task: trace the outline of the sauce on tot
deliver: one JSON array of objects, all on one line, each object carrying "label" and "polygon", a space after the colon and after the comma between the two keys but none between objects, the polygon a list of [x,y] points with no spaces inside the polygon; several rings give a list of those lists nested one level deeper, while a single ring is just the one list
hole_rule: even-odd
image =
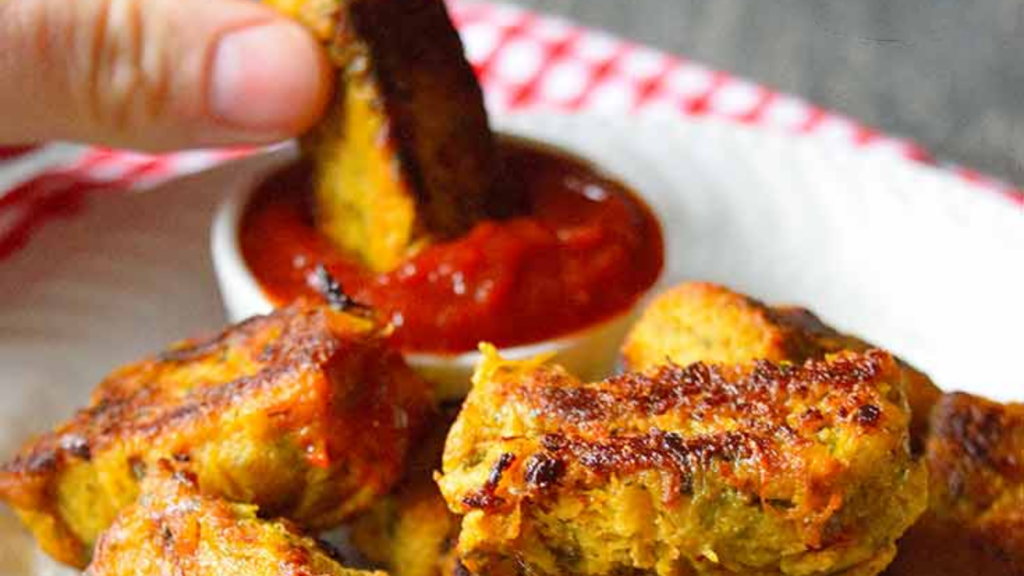
[{"label": "sauce on tot", "polygon": [[501,346],[520,345],[566,335],[626,311],[656,281],[663,264],[663,244],[659,225],[648,207],[620,183],[600,174],[585,162],[562,153],[512,138],[501,141],[502,185],[520,187],[530,205],[525,216],[479,223],[466,235],[452,241],[430,244],[390,272],[376,273],[365,268],[354,256],[339,250],[314,227],[310,206],[311,188],[309,166],[299,163],[269,178],[256,193],[242,219],[241,242],[244,258],[270,299],[279,305],[300,296],[318,294],[317,266],[324,266],[353,300],[377,308],[394,326],[394,343],[405,351],[455,353],[474,349],[481,340]]}]

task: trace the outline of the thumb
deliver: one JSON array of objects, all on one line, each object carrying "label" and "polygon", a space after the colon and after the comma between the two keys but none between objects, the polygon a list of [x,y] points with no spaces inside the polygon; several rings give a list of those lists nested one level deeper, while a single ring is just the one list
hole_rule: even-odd
[{"label": "thumb", "polygon": [[331,75],[321,48],[304,29],[263,6],[242,0],[0,0],[0,144],[63,139],[151,150],[214,145],[267,143],[294,135],[308,128],[319,116],[329,96]]}]

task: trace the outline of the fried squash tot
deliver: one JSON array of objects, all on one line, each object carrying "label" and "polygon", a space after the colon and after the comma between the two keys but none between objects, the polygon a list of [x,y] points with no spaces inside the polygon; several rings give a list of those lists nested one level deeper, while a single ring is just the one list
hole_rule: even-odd
[{"label": "fried squash tot", "polygon": [[387,492],[400,477],[410,436],[430,408],[429,389],[388,345],[376,322],[301,300],[268,316],[251,319],[210,340],[185,342],[161,354],[115,371],[93,393],[90,405],[54,431],[29,442],[15,458],[0,469],[0,497],[12,506],[46,551],[59,560],[77,567],[86,565],[95,539],[138,494],[138,482],[158,459],[169,458],[188,465],[205,494],[257,505],[268,514],[287,517],[313,529],[329,527],[367,507],[376,496]]},{"label": "fried squash tot", "polygon": [[121,512],[112,525],[100,538],[93,561],[86,572],[86,576],[154,576],[177,575],[200,576],[268,576],[291,575],[318,576],[387,576],[380,572],[367,572],[343,567],[329,549],[304,534],[297,526],[286,520],[264,520],[257,517],[257,506],[234,503],[202,495],[194,477],[185,472],[173,472],[167,461],[160,461],[143,482],[139,500]]},{"label": "fried squash tot", "polygon": [[883,352],[847,353],[799,365],[758,362],[735,365],[664,365],[644,373],[630,373],[593,383],[583,383],[559,367],[532,361],[504,361],[487,347],[474,378],[474,386],[448,438],[439,485],[450,509],[464,516],[458,546],[461,562],[474,574],[497,576],[516,574],[546,575],[697,574],[720,575],[874,575],[893,559],[896,540],[925,508],[927,476],[922,462],[913,460],[909,448],[909,415],[902,374],[894,358]]},{"label": "fried squash tot", "polygon": [[459,564],[455,549],[458,534],[459,518],[450,512],[432,477],[432,471],[411,479],[400,487],[397,493],[376,503],[370,512],[357,519],[350,534],[352,543],[360,553],[373,563],[382,567],[395,576],[458,576]]},{"label": "fried squash tot", "polygon": [[[645,310],[631,329],[623,347],[623,356],[628,369],[643,370],[670,361],[684,366],[697,361],[730,364],[762,359],[777,362],[789,361],[799,363],[845,350],[862,352],[875,347],[855,337],[843,334],[826,325],[813,312],[794,306],[770,307],[761,302],[718,285],[700,282],[682,283],[658,296]],[[907,384],[907,393],[912,412],[911,430],[916,450],[921,450],[927,435],[929,412],[942,393],[923,372],[898,359]]]},{"label": "fried squash tot", "polygon": [[900,554],[888,573],[892,576],[949,576],[969,574],[973,576],[1024,576],[1024,404],[1001,404],[964,393],[954,393],[943,396],[932,415],[932,433],[928,440],[926,457],[930,476],[930,502],[928,511],[899,544]]},{"label": "fried squash tot", "polygon": [[481,90],[442,0],[267,0],[270,5],[306,24],[327,46],[330,59],[339,70],[337,93],[326,117],[305,139],[305,148],[314,161],[314,214],[318,227],[340,247],[360,256],[372,270],[387,271],[430,241],[449,239],[466,233],[473,224],[489,215],[499,215],[512,205],[508,189],[500,196],[493,185],[498,164],[496,143],[488,123]]},{"label": "fried squash tot", "polygon": [[432,432],[411,454],[405,478],[393,494],[378,500],[368,512],[360,516],[352,525],[350,535],[352,543],[361,554],[374,563],[383,567],[393,576],[455,576],[459,567],[455,549],[460,519],[450,512],[433,478],[433,473],[441,468],[441,458],[447,433],[456,415],[453,409],[438,416],[429,425]]},{"label": "fried squash tot", "polygon": [[1007,554],[1014,557],[1024,568],[1024,403],[1002,404],[966,394],[958,393],[944,396],[932,416],[933,432],[928,441],[927,459],[931,476],[931,511],[939,517],[952,519],[968,525]]}]

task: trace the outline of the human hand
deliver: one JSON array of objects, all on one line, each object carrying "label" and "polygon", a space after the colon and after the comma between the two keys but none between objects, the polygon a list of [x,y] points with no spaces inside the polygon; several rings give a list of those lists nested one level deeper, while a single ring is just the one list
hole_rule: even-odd
[{"label": "human hand", "polygon": [[148,150],[218,145],[267,143],[292,136],[309,127],[322,112],[331,89],[331,75],[321,48],[303,28],[259,4],[243,0],[0,0],[0,145],[69,140]]}]

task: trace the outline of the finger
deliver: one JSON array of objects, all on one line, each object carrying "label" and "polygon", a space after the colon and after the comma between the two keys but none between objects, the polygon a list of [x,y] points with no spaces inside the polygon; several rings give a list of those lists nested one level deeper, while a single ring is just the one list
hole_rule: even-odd
[{"label": "finger", "polygon": [[317,43],[300,26],[260,5],[241,0],[0,0],[0,144],[65,139],[152,150],[213,145],[266,143],[291,136],[309,127],[321,113],[331,90],[329,68]]}]

